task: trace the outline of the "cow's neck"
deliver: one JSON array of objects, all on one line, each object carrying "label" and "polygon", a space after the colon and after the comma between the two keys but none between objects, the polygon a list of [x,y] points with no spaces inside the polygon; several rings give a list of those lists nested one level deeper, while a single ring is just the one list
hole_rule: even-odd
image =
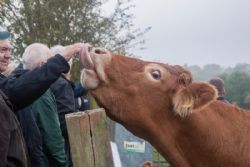
[{"label": "cow's neck", "polygon": [[[247,137],[246,136],[250,137],[250,134],[241,134],[244,136],[234,136],[237,131],[241,131],[240,126],[235,126],[232,121],[242,120],[244,125],[250,128],[250,115],[246,113],[238,112],[227,114],[226,111],[217,111],[217,113],[213,113],[213,110],[209,111],[200,111],[185,119],[178,118],[174,114],[171,119],[167,118],[162,117],[157,120],[157,125],[160,125],[148,133],[151,133],[149,140],[154,147],[174,166],[179,167],[185,167],[201,165],[210,160],[208,159],[215,159],[219,157],[219,156],[223,157],[226,152],[222,149],[217,149],[226,147],[230,150],[231,145],[235,144],[242,138]],[[225,146],[221,147],[222,143],[217,142],[223,140],[228,142]],[[244,153],[239,152],[238,154],[247,154],[246,152]],[[235,138],[232,140],[232,136]]]},{"label": "cow's neck", "polygon": [[[189,167],[189,165],[187,161],[183,155],[182,151],[176,144],[175,138],[177,137],[177,133],[176,132],[181,128],[180,123],[181,120],[173,114],[173,115],[164,116],[162,115],[155,119],[158,121],[154,120],[153,119],[152,123],[157,122],[157,126],[151,125],[150,126],[151,131],[149,131],[150,135],[146,135],[145,138],[147,140],[165,157],[172,166],[177,167]],[[171,119],[168,118],[171,117]]]}]

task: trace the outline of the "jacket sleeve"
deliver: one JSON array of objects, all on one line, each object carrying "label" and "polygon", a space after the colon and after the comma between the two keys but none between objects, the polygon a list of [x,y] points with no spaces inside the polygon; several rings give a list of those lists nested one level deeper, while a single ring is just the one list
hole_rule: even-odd
[{"label": "jacket sleeve", "polygon": [[62,77],[59,78],[59,79],[52,84],[50,88],[56,99],[57,107],[59,115],[60,114],[64,113],[64,114],[72,112],[75,112],[76,109],[75,108],[74,93],[71,85],[67,80]]},{"label": "jacket sleeve", "polygon": [[4,93],[8,96],[14,107],[15,111],[24,107],[32,103],[46,91],[54,81],[56,81],[62,73],[65,73],[69,71],[69,66],[66,60],[61,56],[57,54],[51,58],[42,66],[33,70],[29,71],[18,77],[11,76],[4,79],[0,81],[0,86]]},{"label": "jacket sleeve", "polygon": [[88,90],[84,87],[78,82],[79,83],[75,83],[74,86],[74,94],[75,98],[80,97],[87,94],[88,92]]},{"label": "jacket sleeve", "polygon": [[67,166],[68,163],[66,157],[64,146],[64,141],[63,137],[61,133],[60,125],[57,111],[55,99],[50,90],[47,91],[47,92],[36,101],[32,104],[32,109],[35,115],[42,137],[44,148],[45,156],[48,158],[50,163],[54,164],[54,166],[58,166],[63,167]]}]

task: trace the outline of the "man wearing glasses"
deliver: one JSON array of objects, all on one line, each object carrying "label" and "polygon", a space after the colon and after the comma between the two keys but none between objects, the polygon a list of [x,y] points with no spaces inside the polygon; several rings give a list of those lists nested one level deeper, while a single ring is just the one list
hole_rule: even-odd
[{"label": "man wearing glasses", "polygon": [[2,31],[4,32],[0,32],[0,73],[4,72],[7,68],[9,63],[10,63],[11,59],[11,55],[12,47],[9,40],[10,36],[10,33],[6,31]]}]

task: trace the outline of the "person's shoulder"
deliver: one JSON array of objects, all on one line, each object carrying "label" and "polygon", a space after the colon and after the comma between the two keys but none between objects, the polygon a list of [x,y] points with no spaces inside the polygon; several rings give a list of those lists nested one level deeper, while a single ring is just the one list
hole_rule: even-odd
[{"label": "person's shoulder", "polygon": [[56,83],[55,81],[53,85],[67,85],[68,83],[68,81],[62,76],[60,76],[56,81]]},{"label": "person's shoulder", "polygon": [[0,73],[0,80],[6,78],[6,76],[5,76]]},{"label": "person's shoulder", "polygon": [[39,97],[40,98],[36,101],[37,105],[39,103],[41,105],[46,105],[52,107],[56,104],[55,98],[51,90],[49,88],[43,95]]},{"label": "person's shoulder", "polygon": [[51,86],[52,87],[50,87],[53,93],[60,93],[60,91],[65,91],[65,89],[67,89],[70,85],[71,87],[70,83],[61,76],[61,77],[58,78]]},{"label": "person's shoulder", "polygon": [[230,104],[230,102],[229,101],[224,98],[226,97],[221,96],[217,98],[217,100]]}]

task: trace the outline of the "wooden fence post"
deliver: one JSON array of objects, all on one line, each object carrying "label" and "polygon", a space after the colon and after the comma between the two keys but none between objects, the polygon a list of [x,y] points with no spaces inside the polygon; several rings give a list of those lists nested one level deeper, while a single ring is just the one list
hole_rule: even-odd
[{"label": "wooden fence post", "polygon": [[113,167],[113,161],[110,143],[109,132],[108,130],[107,119],[104,109],[93,109],[95,110],[90,110],[83,112],[79,112],[66,115],[66,121],[67,125],[70,144],[71,150],[71,154],[74,167]]}]

